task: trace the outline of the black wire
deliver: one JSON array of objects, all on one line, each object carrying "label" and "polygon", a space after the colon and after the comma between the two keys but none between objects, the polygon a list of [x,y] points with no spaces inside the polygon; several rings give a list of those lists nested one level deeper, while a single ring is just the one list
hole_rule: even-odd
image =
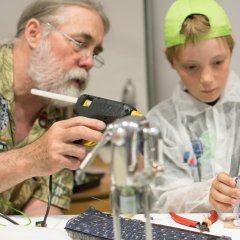
[{"label": "black wire", "polygon": [[52,175],[50,175],[49,178],[49,191],[48,204],[47,209],[45,214],[44,219],[41,224],[42,227],[44,227],[48,224],[46,224],[47,218],[48,217],[51,205],[52,195]]},{"label": "black wire", "polygon": [[[43,227],[44,227],[48,224],[46,224],[47,218],[48,217],[51,205],[52,195],[52,175],[50,175],[49,178],[49,191],[48,204],[45,215],[43,221],[40,222],[40,226]],[[0,217],[1,217],[12,223],[16,225],[21,225],[6,215],[0,212]]]},{"label": "black wire", "polygon": [[[42,226],[40,227],[44,227],[48,224],[46,224],[47,218],[48,217],[51,205],[52,195],[52,175],[50,175],[49,178],[49,191],[48,204],[45,215],[43,221],[41,221],[40,225]],[[0,217],[1,217],[16,225],[21,225],[6,215],[0,212]]]},{"label": "black wire", "polygon": [[0,213],[0,217],[1,217],[16,225],[21,225],[6,215],[2,213]]}]

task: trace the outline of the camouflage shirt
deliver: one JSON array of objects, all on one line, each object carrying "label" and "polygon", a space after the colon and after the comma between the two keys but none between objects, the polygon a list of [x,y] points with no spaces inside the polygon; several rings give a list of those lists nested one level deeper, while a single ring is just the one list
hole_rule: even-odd
[{"label": "camouflage shirt", "polygon": [[[22,142],[16,145],[15,142],[15,136],[14,107],[13,78],[13,65],[12,46],[0,46],[0,152],[22,147],[32,142],[41,136],[54,121],[60,120],[65,118],[64,111],[52,107],[48,107],[42,111],[28,135]],[[0,193],[0,212],[8,214],[13,214],[12,210],[7,207],[6,203],[20,210],[24,208],[28,201],[32,198],[38,199],[47,202],[49,195],[49,177],[38,177],[36,178],[27,180],[11,188],[4,192]],[[65,209],[69,209],[73,185],[73,178],[72,171],[65,169],[53,175],[52,196],[52,205]],[[1,160],[1,153],[0,155],[0,162]]]}]

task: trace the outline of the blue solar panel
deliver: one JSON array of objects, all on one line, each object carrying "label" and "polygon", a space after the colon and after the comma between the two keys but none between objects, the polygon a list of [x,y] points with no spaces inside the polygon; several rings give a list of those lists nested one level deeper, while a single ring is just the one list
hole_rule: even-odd
[{"label": "blue solar panel", "polygon": [[[85,212],[76,217],[73,218],[68,221],[65,227],[70,237],[74,239],[98,240],[101,239],[114,239],[113,222],[113,218],[111,214],[107,214],[96,210],[95,208],[91,207]],[[152,224],[153,234],[153,240],[181,240],[231,240],[231,237],[223,236],[217,236],[199,232],[196,232],[168,226],[156,224]],[[145,223],[139,220],[132,219],[120,218],[121,228],[121,239],[126,240],[145,240]]]}]

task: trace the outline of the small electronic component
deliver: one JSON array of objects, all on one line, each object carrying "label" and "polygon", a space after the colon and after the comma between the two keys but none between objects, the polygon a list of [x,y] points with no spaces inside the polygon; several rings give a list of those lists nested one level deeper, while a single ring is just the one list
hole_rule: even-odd
[{"label": "small electronic component", "polygon": [[47,224],[42,221],[37,221],[35,224],[36,227],[47,227]]}]

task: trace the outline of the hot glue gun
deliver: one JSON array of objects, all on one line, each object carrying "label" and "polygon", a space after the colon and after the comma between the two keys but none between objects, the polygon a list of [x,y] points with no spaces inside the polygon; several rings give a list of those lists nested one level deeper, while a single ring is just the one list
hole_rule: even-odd
[{"label": "hot glue gun", "polygon": [[[101,120],[107,124],[111,123],[115,120],[127,116],[142,116],[142,114],[136,110],[137,109],[128,104],[112,100],[94,96],[85,94],[81,95],[79,98],[67,96],[59,94],[49,92],[36,89],[31,89],[32,94],[61,101],[69,102],[75,104],[74,111],[76,115]],[[89,141],[81,140],[81,144],[87,146],[91,146],[95,144],[95,143]]]}]

